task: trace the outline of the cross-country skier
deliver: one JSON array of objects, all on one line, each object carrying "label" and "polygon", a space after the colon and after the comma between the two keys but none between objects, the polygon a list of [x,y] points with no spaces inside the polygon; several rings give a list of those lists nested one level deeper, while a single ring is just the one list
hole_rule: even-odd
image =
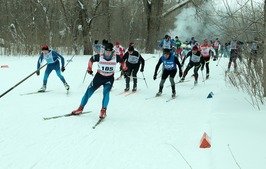
[{"label": "cross-country skier", "polygon": [[98,68],[97,72],[82,98],[80,105],[76,110],[72,111],[72,114],[75,115],[81,114],[83,110],[89,99],[98,88],[102,85],[103,85],[103,92],[102,107],[101,109],[99,118],[101,119],[105,118],[106,114],[107,107],[109,102],[109,94],[114,82],[114,74],[116,66],[117,63],[120,62],[122,66],[124,71],[127,69],[124,62],[120,57],[116,55],[114,50],[113,49],[113,43],[109,43],[105,45],[105,50],[103,53],[97,54],[91,57],[88,64],[88,68],[87,72],[92,75],[93,74],[92,67],[94,62],[98,62]]},{"label": "cross-country skier", "polygon": [[159,92],[155,95],[157,96],[161,96],[165,81],[166,80],[168,76],[170,76],[169,80],[170,80],[172,91],[172,97],[174,98],[176,95],[175,85],[174,78],[177,72],[177,68],[176,65],[178,65],[179,71],[179,77],[182,77],[182,74],[181,65],[177,57],[170,53],[170,49],[164,49],[163,52],[163,56],[161,56],[155,68],[153,79],[156,80],[157,76],[157,72],[161,64],[163,63],[163,70],[161,79],[159,87]]},{"label": "cross-country skier", "polygon": [[[125,73],[126,83],[126,88],[123,90],[128,91],[129,91],[130,87],[129,82],[130,84],[130,77],[132,73],[133,83],[133,88],[132,90],[133,92],[137,90],[137,74],[140,68],[140,72],[142,72],[144,71],[145,61],[141,55],[138,51],[135,51],[133,46],[130,46],[128,49],[128,50],[123,57],[124,61],[126,62],[127,70]],[[140,66],[140,64],[141,65],[141,69]]]},{"label": "cross-country skier", "polygon": [[[47,45],[43,45],[42,48],[42,52],[39,57],[38,60],[37,65],[37,69],[41,68],[40,67],[43,60],[46,60],[47,64],[43,79],[43,83],[42,87],[37,91],[40,92],[45,92],[46,90],[48,78],[50,74],[53,70],[55,70],[57,75],[63,83],[67,91],[70,88],[60,71],[60,65],[59,60],[61,60],[61,70],[63,73],[65,69],[64,64],[65,62],[63,56],[62,56],[54,50],[50,49],[50,51]],[[39,70],[35,73],[39,76],[40,72]]]},{"label": "cross-country skier", "polygon": [[206,66],[206,79],[210,78],[209,77],[209,73],[210,71],[209,68],[210,56],[210,52],[211,50],[214,54],[214,58],[216,58],[216,54],[215,51],[210,43],[209,44],[207,39],[204,39],[204,42],[200,45],[199,49],[201,52],[203,59],[204,63],[203,61],[203,64],[201,68],[201,71],[203,71],[204,67],[205,64]]},{"label": "cross-country skier", "polygon": [[[123,58],[125,51],[124,47],[121,45],[120,46],[120,42],[117,41],[115,44],[114,49],[116,53],[116,55],[121,56],[119,57]],[[119,77],[115,80],[120,80],[118,79],[122,78],[123,74],[124,76],[124,71],[123,71],[121,66],[120,65],[120,70],[121,72],[120,77]]]},{"label": "cross-country skier", "polygon": [[241,50],[241,44],[242,42],[236,40],[236,37],[233,37],[231,41],[228,43],[230,50],[230,56],[228,66],[227,72],[231,71],[230,70],[231,64],[233,61],[234,65],[234,71],[237,72],[237,65],[236,61],[238,57],[240,60],[241,55],[240,57],[241,53],[240,54]]},{"label": "cross-country skier", "polygon": [[181,65],[183,66],[186,59],[186,58],[190,57],[190,60],[183,74],[183,76],[180,81],[181,82],[183,82],[184,81],[187,74],[189,70],[193,67],[194,67],[194,77],[195,81],[194,82],[195,86],[198,82],[198,71],[200,67],[202,62],[203,62],[203,59],[202,59],[200,51],[198,51],[198,47],[195,45],[189,53],[188,51],[188,53],[184,58]]},{"label": "cross-country skier", "polygon": [[214,62],[217,58],[218,60],[219,54],[219,47],[221,44],[220,40],[218,39],[220,38],[216,38],[213,42],[213,47],[216,53],[216,56],[218,57],[214,57],[213,61],[214,59]]}]

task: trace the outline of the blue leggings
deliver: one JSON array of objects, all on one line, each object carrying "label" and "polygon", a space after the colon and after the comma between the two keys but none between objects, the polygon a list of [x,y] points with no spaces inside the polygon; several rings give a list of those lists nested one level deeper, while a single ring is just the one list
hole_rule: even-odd
[{"label": "blue leggings", "polygon": [[48,64],[44,74],[43,82],[43,86],[44,84],[46,87],[48,79],[48,78],[50,74],[52,71],[53,70],[55,70],[57,75],[63,83],[67,83],[66,82],[64,78],[61,73],[59,63],[59,61],[54,62],[56,63]]},{"label": "blue leggings", "polygon": [[103,85],[103,91],[102,108],[108,109],[107,108],[109,101],[109,97],[110,91],[112,87],[114,81],[114,77],[113,76],[109,77],[105,77],[97,73],[95,76],[95,77],[88,87],[83,97],[82,98],[80,106],[82,106],[84,107],[87,103],[89,99],[98,88],[102,85]]}]

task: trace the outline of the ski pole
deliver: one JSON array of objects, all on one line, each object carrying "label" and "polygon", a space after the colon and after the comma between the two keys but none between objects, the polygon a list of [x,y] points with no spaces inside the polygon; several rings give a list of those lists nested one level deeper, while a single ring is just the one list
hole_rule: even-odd
[{"label": "ski pole", "polygon": [[[85,75],[83,80],[83,84],[84,83],[87,73],[87,71],[86,69]],[[95,75],[91,74],[89,74],[93,77]]]},{"label": "ski pole", "polygon": [[1,93],[0,98],[2,97],[9,92],[19,85],[30,77],[38,71],[40,70],[48,64],[46,62],[46,64],[42,66],[38,69],[36,70],[25,78],[12,87],[2,94]]},{"label": "ski pole", "polygon": [[73,55],[70,60],[69,59],[66,65],[64,66],[67,67],[67,66],[69,63],[69,61],[70,63],[75,55]]},{"label": "ski pole", "polygon": [[138,77],[128,76],[126,77],[134,79],[140,79],[144,80],[145,78]]},{"label": "ski pole", "polygon": [[83,80],[83,84],[84,83],[87,73],[87,69],[85,73],[85,75]]},{"label": "ski pole", "polygon": [[223,56],[221,56],[218,61],[216,65],[217,67],[219,63],[222,57]]},{"label": "ski pole", "polygon": [[148,86],[143,72],[142,71],[143,78],[148,89]]},{"label": "ski pole", "polygon": [[203,74],[203,70],[200,72],[202,72],[202,76],[204,84],[205,84],[205,79]]}]

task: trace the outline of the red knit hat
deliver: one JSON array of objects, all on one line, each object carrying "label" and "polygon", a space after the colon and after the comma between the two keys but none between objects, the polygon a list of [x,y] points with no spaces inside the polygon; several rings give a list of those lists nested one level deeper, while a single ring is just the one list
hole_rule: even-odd
[{"label": "red knit hat", "polygon": [[198,48],[196,44],[195,46],[193,46],[192,50],[198,50]]},{"label": "red knit hat", "polygon": [[47,45],[43,45],[42,48],[42,50],[49,50],[48,46]]}]

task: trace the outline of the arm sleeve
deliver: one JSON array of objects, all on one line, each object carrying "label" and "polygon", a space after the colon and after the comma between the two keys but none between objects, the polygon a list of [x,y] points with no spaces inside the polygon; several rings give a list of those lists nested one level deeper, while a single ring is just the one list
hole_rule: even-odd
[{"label": "arm sleeve", "polygon": [[123,59],[125,62],[128,58],[128,54],[129,56],[128,52],[126,52],[123,57]]},{"label": "arm sleeve", "polygon": [[122,58],[118,56],[116,56],[117,58],[117,62],[119,62],[121,66],[123,71],[126,71],[127,69],[126,65],[123,59],[124,58]]},{"label": "arm sleeve", "polygon": [[52,51],[52,54],[56,56],[58,57],[56,58],[60,58],[61,62],[61,65],[64,66],[65,65],[65,61],[63,56],[62,56],[58,53],[56,51]]},{"label": "arm sleeve", "polygon": [[161,57],[158,61],[156,66],[155,69],[154,75],[157,75],[157,72],[162,62]]},{"label": "arm sleeve", "polygon": [[140,56],[141,69],[143,69],[144,71],[145,61],[141,55]]},{"label": "arm sleeve", "polygon": [[92,71],[92,67],[94,62],[98,62],[99,60],[100,55],[98,54],[91,56],[90,60],[89,58],[88,67],[88,71]]},{"label": "arm sleeve", "polygon": [[37,69],[39,69],[41,65],[43,58],[43,54],[40,54],[40,55],[37,62]]}]

